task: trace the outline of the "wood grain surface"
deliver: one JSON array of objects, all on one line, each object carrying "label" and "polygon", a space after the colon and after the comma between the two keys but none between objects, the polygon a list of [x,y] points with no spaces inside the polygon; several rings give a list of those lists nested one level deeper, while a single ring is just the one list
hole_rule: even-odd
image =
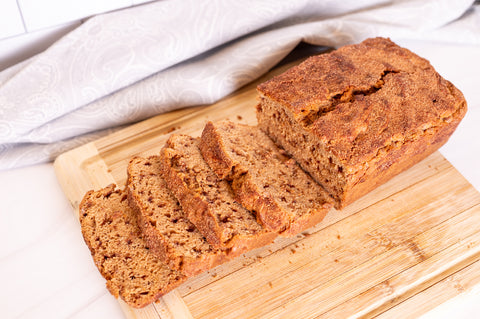
[{"label": "wood grain surface", "polygon": [[[480,194],[437,152],[339,212],[332,210],[322,222],[315,227],[293,238],[279,238],[273,244],[250,252],[234,260],[191,279],[153,304],[143,309],[132,309],[120,300],[120,305],[128,318],[334,318],[379,316],[383,318],[415,317],[472,287],[480,282]],[[268,74],[261,79],[213,105],[184,109],[155,117],[63,154],[56,159],[54,166],[60,183],[74,210],[78,215],[78,205],[87,190],[103,188],[112,182],[123,188],[126,178],[126,166],[130,158],[137,155],[157,154],[172,132],[198,136],[207,120],[217,121],[225,119],[255,125],[256,84],[282,71],[287,65]]]}]

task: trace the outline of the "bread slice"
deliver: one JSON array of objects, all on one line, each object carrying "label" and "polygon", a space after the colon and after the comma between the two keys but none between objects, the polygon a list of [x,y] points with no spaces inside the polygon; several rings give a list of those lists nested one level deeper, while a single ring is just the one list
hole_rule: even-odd
[{"label": "bread slice", "polygon": [[110,292],[116,297],[120,296],[128,305],[137,308],[143,307],[153,302],[182,283],[187,277],[171,269],[149,250],[138,226],[134,211],[129,207],[126,192],[121,190],[116,190],[113,184],[101,190],[87,192],[80,205],[79,215],[83,237],[91,252],[94,261],[101,274],[107,281],[106,285]]},{"label": "bread slice", "polygon": [[181,204],[189,219],[203,234],[212,245],[216,247],[230,249],[232,255],[238,255],[251,249],[269,244],[277,235],[264,229],[257,222],[255,216],[235,201],[232,190],[227,182],[219,179],[204,160],[198,147],[199,140],[186,135],[172,135],[167,142],[161,152],[161,163],[163,176]]},{"label": "bread slice", "polygon": [[172,268],[188,276],[192,276],[212,268],[228,260],[228,251],[217,249],[210,245],[196,227],[189,220],[176,199],[167,186],[160,172],[160,156],[152,156],[148,158],[136,157],[130,160],[127,170],[128,175],[127,186],[130,205],[137,213],[139,217],[139,224],[142,229],[150,249]]},{"label": "bread slice", "polygon": [[285,236],[292,236],[305,229],[313,226],[323,219],[327,212],[333,205],[333,201],[321,186],[317,183],[297,165],[295,161],[286,155],[284,151],[277,147],[271,139],[257,127],[238,124],[228,121],[214,124],[208,121],[203,131],[200,144],[200,148],[204,158],[210,166],[220,178],[232,181],[232,187],[240,203],[248,209],[256,212],[258,220],[267,228],[280,233]]},{"label": "bread slice", "polygon": [[462,93],[451,83],[440,76],[428,61],[384,38],[373,38],[358,44],[346,46],[327,54],[315,56],[258,86],[259,100],[257,115],[259,126],[280,145],[336,199],[336,207],[341,208],[418,162],[436,150],[446,142],[466,113],[467,105]]}]

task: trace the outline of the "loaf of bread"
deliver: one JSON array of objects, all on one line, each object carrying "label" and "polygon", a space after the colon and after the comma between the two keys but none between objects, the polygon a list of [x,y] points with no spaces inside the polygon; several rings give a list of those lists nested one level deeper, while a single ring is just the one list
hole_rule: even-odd
[{"label": "loaf of bread", "polygon": [[151,303],[183,282],[187,277],[171,269],[149,250],[137,224],[135,212],[129,207],[126,192],[119,190],[115,190],[115,184],[98,191],[89,191],[84,197],[79,208],[79,217],[84,239],[91,252],[94,261],[101,274],[106,280],[109,291],[116,297],[120,296],[126,303],[133,307],[139,308]]},{"label": "loaf of bread", "polygon": [[460,91],[437,73],[428,61],[384,38],[374,38],[355,45],[346,46],[327,54],[315,56],[258,86],[259,100],[257,107],[257,117],[260,127],[281,146],[335,198],[337,208],[345,206],[424,158],[444,144],[460,122],[467,110],[465,99]]},{"label": "loaf of bread", "polygon": [[160,172],[160,156],[152,156],[148,158],[134,157],[129,163],[127,170],[128,177],[127,184],[130,205],[138,215],[139,224],[143,231],[148,247],[173,269],[177,270],[187,276],[192,276],[212,268],[228,260],[228,251],[216,249],[210,245],[198,230],[189,220],[176,199],[167,186]]},{"label": "loaf of bread", "polygon": [[266,230],[257,222],[254,214],[243,207],[235,200],[231,187],[227,182],[218,178],[205,161],[202,156],[198,147],[199,140],[186,135],[172,135],[161,151],[161,165],[162,173],[169,187],[177,198],[189,219],[202,233],[210,244],[217,248],[229,249],[231,256],[236,256],[254,248],[268,244],[276,237],[276,233]]},{"label": "loaf of bread", "polygon": [[467,110],[465,99],[459,90],[438,74],[426,60],[384,38],[375,38],[312,58],[258,86],[259,100],[257,107],[258,128],[229,122],[207,123],[200,139],[184,135],[172,135],[159,155],[146,158],[134,157],[129,164],[126,190],[117,190],[111,185],[99,191],[89,191],[82,200],[79,211],[83,235],[95,262],[111,293],[134,307],[143,307],[182,283],[186,278],[207,270],[249,250],[270,243],[279,234],[290,236],[318,223],[332,206],[343,207],[424,158],[444,144],[460,122]]},{"label": "loaf of bread", "polygon": [[200,146],[204,159],[220,178],[229,180],[239,202],[246,208],[255,212],[259,222],[272,231],[276,231],[285,236],[292,236],[320,222],[332,206],[333,202],[329,195],[282,150],[278,148],[270,138],[257,127],[238,124],[228,121],[217,123],[208,122],[203,131]]}]

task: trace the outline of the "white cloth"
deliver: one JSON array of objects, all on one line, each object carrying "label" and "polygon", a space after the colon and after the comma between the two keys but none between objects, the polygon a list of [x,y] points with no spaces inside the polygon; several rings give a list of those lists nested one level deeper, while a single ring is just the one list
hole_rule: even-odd
[{"label": "white cloth", "polygon": [[480,7],[469,0],[395,0],[296,1],[284,0],[217,0],[209,1],[187,0],[165,0],[93,17],[55,43],[43,53],[0,73],[0,169],[7,169],[51,160],[64,151],[109,133],[115,128],[181,107],[212,103],[263,74],[283,58],[301,41],[316,45],[336,47],[361,41],[368,37],[385,36],[394,39],[424,39],[455,43],[480,45]]}]

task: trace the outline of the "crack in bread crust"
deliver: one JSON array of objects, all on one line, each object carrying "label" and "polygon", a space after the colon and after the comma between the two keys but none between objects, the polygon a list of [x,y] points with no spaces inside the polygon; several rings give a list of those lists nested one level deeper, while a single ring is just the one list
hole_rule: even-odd
[{"label": "crack in bread crust", "polygon": [[401,73],[398,71],[385,69],[380,75],[378,81],[372,85],[368,88],[357,88],[350,86],[346,88],[341,92],[328,98],[328,106],[323,107],[318,110],[312,109],[309,113],[304,115],[303,118],[298,118],[304,127],[308,127],[315,123],[315,121],[326,114],[335,110],[339,104],[346,103],[350,103],[354,101],[357,96],[366,96],[374,94],[381,89],[385,82],[385,77],[389,74]]}]

